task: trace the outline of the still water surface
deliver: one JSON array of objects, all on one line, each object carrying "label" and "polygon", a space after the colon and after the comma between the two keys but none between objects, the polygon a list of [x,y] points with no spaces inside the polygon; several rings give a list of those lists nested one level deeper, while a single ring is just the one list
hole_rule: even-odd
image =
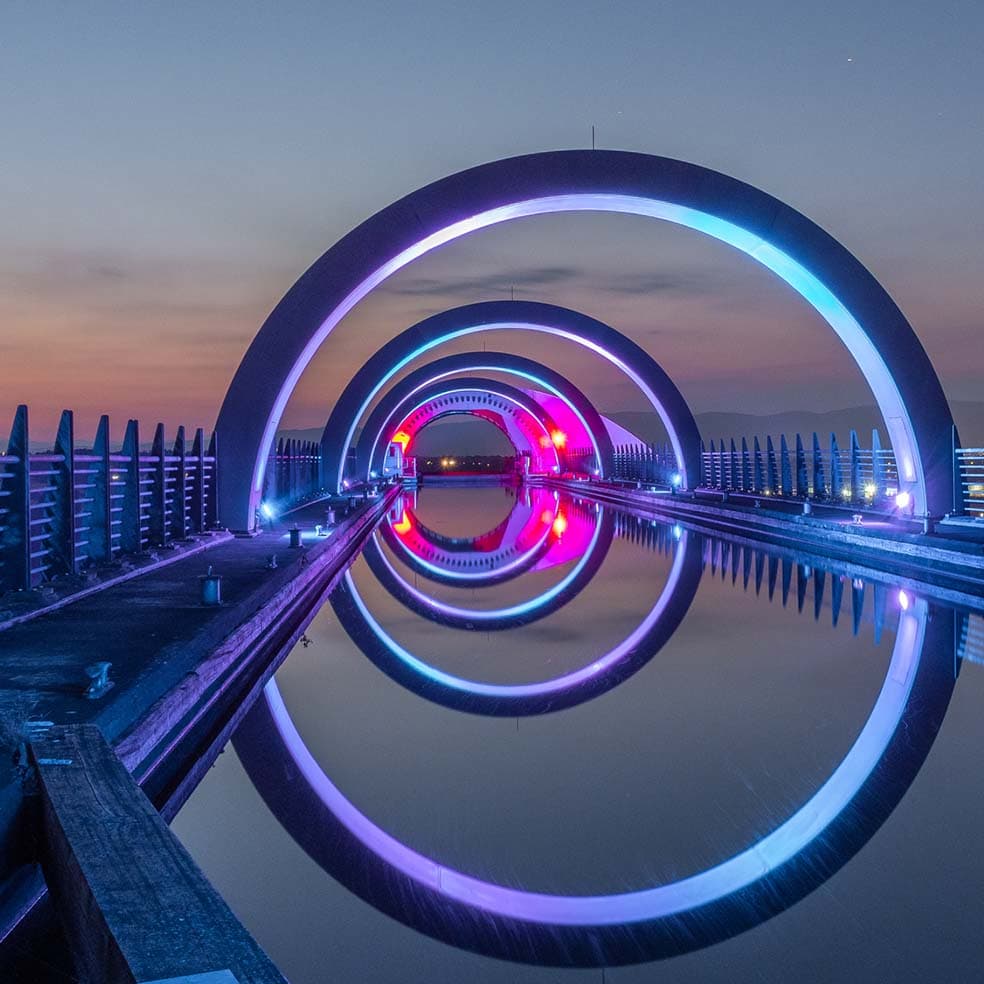
[{"label": "still water surface", "polygon": [[[980,776],[984,667],[958,656],[968,617],[891,583],[808,557],[785,556],[541,491],[427,488],[397,507],[276,676],[276,684],[298,738],[347,804],[404,851],[497,886],[556,896],[617,896],[670,885],[731,863],[816,799],[875,726],[867,723],[889,687],[910,688],[901,721],[881,722],[888,751],[871,779],[866,768],[845,777],[862,791],[831,827],[808,831],[792,863],[688,922],[616,933],[596,944],[507,922],[483,931],[457,898],[426,892],[361,852],[303,800],[270,734],[257,729],[228,748],[175,821],[174,829],[246,925],[294,984],[333,981],[572,982],[602,980],[600,967],[536,966],[536,962],[609,963],[607,981],[984,981],[979,898],[984,882],[984,798]],[[784,857],[774,837],[755,859],[762,873]],[[510,962],[463,948],[475,947],[526,961]]]}]

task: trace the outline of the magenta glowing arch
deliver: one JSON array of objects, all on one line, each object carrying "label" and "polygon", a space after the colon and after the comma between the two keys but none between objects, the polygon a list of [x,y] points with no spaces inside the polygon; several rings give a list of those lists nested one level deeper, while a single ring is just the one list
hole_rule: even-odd
[{"label": "magenta glowing arch", "polygon": [[403,415],[392,428],[394,434],[402,434],[406,439],[405,452],[409,454],[418,434],[437,420],[450,415],[465,414],[483,419],[491,423],[504,434],[518,453],[524,453],[529,457],[531,473],[542,473],[560,471],[560,455],[550,436],[557,429],[554,421],[532,396],[507,384],[488,379],[466,377],[440,380],[418,393],[409,405],[401,408]]}]

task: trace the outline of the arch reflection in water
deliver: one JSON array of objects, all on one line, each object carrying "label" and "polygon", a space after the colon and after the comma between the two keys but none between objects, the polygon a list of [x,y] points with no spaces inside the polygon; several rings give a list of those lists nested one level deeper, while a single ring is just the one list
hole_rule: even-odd
[{"label": "arch reflection in water", "polygon": [[678,881],[617,895],[568,896],[533,893],[490,883],[451,869],[395,840],[360,812],[336,788],[305,747],[272,683],[235,740],[246,769],[271,809],[305,850],[335,877],[383,911],[423,931],[457,945],[494,955],[537,963],[588,965],[625,963],[672,955],[726,938],[770,917],[809,893],[849,860],[877,830],[901,799],[917,773],[937,733],[954,687],[953,613],[948,610],[930,611],[927,601],[907,593],[908,608],[900,609],[895,645],[880,692],[854,744],[821,787],[789,819],[727,861]]},{"label": "arch reflection in water", "polygon": [[[580,704],[617,686],[651,660],[679,626],[696,594],[702,567],[699,551],[685,531],[674,544],[673,559],[667,579],[653,607],[636,628],[612,648],[581,668],[549,679],[525,684],[498,684],[469,679],[442,671],[400,645],[371,614],[349,572],[329,599],[340,623],[368,658],[393,679],[434,702],[473,713],[511,717],[552,712]],[[497,624],[505,628],[532,622],[537,611],[557,611],[587,585],[606,554],[612,538],[612,520],[606,510],[601,510],[587,551],[563,579],[537,597],[519,605],[493,611],[453,609],[435,613],[432,620],[444,623],[450,618],[473,619],[479,628]],[[418,593],[418,601],[425,602],[427,597]]]},{"label": "arch reflection in water", "polygon": [[519,493],[508,516],[493,529],[468,539],[447,537],[425,525],[414,512],[413,495],[402,495],[393,511],[380,527],[382,535],[415,573],[426,579],[445,585],[492,586],[517,577],[533,568],[557,539],[555,529],[559,514],[559,498],[556,492],[547,488],[526,486]]}]

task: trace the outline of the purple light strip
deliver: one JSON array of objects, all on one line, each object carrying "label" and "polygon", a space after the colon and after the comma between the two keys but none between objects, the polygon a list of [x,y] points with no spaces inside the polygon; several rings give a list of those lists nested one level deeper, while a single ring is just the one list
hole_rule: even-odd
[{"label": "purple light strip", "polygon": [[273,678],[263,691],[276,727],[303,776],[333,814],[373,853],[407,876],[451,900],[508,918],[548,925],[581,926],[618,925],[663,918],[711,903],[754,883],[807,847],[849,804],[874,769],[899,726],[919,665],[928,609],[924,600],[915,599],[911,610],[901,614],[894,648],[886,677],[867,722],[841,764],[808,802],[774,831],[749,848],[721,864],[684,879],[640,891],[612,895],[566,896],[528,892],[487,882],[449,868],[412,850],[375,825],[343,795],[313,758],[293,724]]}]

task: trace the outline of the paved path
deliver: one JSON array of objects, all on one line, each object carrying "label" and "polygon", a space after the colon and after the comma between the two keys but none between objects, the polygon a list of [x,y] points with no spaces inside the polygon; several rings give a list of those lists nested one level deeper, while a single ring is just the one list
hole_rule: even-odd
[{"label": "paved path", "polygon": [[[0,632],[0,903],[5,876],[25,863],[23,790],[14,756],[25,736],[27,721],[61,724],[95,723],[132,769],[147,747],[177,718],[166,716],[183,713],[224,672],[234,672],[240,652],[276,620],[278,607],[296,602],[301,590],[345,561],[370,516],[362,507],[340,521],[329,537],[314,538],[314,526],[325,519],[326,504],[316,503],[293,512],[254,538],[228,538],[205,551],[181,559],[95,593],[66,606]],[[110,661],[112,688],[96,700],[87,698],[87,666],[100,661]],[[222,576],[222,607],[206,607],[201,602],[200,576],[210,567]],[[296,524],[306,532],[303,549],[290,549],[287,527]],[[275,570],[268,565],[272,554],[278,557]],[[155,715],[161,720],[149,728],[147,722]]]}]

